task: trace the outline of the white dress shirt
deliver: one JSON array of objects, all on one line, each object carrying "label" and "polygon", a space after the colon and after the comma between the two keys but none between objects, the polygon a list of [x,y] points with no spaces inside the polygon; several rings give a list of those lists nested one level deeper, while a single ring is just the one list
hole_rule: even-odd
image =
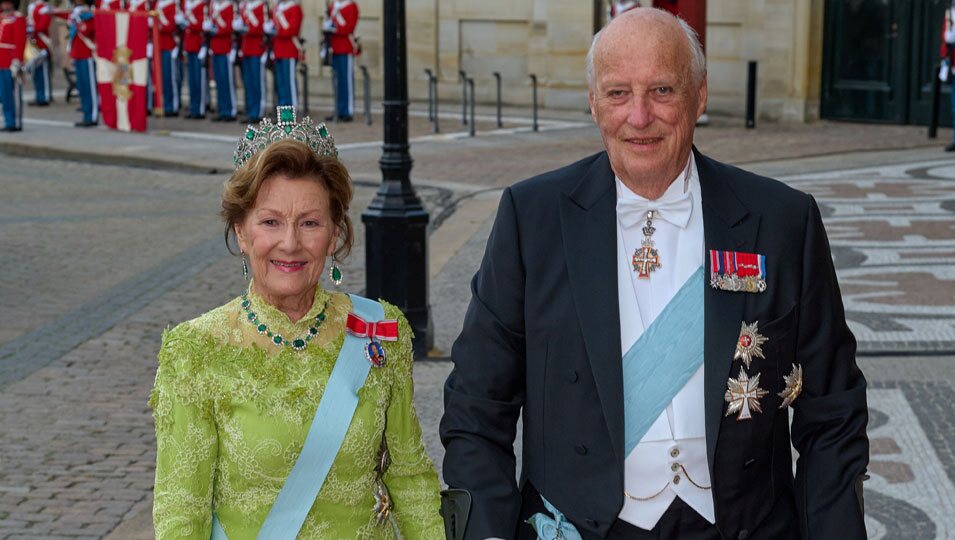
[{"label": "white dress shirt", "polygon": [[[626,353],[652,323],[686,281],[704,263],[704,233],[699,178],[692,153],[687,165],[659,200],[650,201],[638,196],[616,178],[618,216],[617,225],[618,267],[617,271],[622,353]],[[703,370],[702,365],[678,393],[625,460],[625,491],[633,497],[622,494],[625,503],[618,517],[640,528],[650,530],[655,526],[675,498],[679,497],[710,523],[716,523],[706,454]],[[634,251],[641,246],[646,217],[626,228],[623,223],[634,219],[621,220],[621,212],[634,212],[632,202],[639,201],[654,210],[654,203],[684,198],[688,192],[691,199],[689,220],[674,219],[686,227],[670,222],[664,209],[654,213],[652,239],[662,265],[646,279],[638,278],[631,263]]]}]

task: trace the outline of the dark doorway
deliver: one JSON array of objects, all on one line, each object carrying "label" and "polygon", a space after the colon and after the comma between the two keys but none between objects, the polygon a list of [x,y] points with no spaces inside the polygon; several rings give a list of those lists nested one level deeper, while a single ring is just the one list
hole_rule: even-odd
[{"label": "dark doorway", "polygon": [[[932,79],[936,74],[944,11],[952,0],[825,0],[823,78],[821,116],[825,118],[895,123],[927,124],[930,116]],[[943,87],[942,122],[950,124],[949,87]]]}]

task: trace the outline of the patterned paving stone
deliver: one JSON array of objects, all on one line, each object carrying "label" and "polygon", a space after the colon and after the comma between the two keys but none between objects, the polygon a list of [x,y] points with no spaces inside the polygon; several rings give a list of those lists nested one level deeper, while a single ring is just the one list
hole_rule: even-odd
[{"label": "patterned paving stone", "polygon": [[872,354],[896,352],[943,352],[955,350],[955,164],[949,159],[785,177],[784,181],[815,196],[822,207],[850,325],[859,340],[859,352]]}]

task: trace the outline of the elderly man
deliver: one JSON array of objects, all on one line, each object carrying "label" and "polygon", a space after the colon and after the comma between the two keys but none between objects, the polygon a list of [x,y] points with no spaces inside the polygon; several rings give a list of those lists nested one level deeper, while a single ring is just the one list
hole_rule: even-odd
[{"label": "elderly man", "polygon": [[[777,182],[713,161],[692,147],[695,122],[707,103],[705,60],[693,29],[666,12],[640,7],[621,15],[596,36],[588,60],[591,110],[607,151],[505,190],[482,265],[472,284],[473,298],[452,355],[455,367],[446,384],[441,436],[446,449],[443,474],[449,486],[471,495],[465,538],[581,538],[715,540],[864,539],[861,486],[867,462],[865,381],[855,362],[855,341],[847,326],[820,211],[812,197]],[[523,413],[523,460],[520,480],[516,483],[513,444],[519,414]],[[793,476],[791,442],[800,456]]]}]

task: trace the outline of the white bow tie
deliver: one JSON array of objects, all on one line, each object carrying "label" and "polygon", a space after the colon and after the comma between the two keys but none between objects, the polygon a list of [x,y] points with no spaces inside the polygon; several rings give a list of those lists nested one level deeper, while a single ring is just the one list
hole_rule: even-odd
[{"label": "white bow tie", "polygon": [[693,204],[692,193],[688,191],[678,199],[650,201],[630,198],[617,200],[617,213],[622,227],[627,230],[637,225],[643,225],[649,211],[654,210],[654,219],[662,219],[681,228],[686,228],[691,215]]}]

